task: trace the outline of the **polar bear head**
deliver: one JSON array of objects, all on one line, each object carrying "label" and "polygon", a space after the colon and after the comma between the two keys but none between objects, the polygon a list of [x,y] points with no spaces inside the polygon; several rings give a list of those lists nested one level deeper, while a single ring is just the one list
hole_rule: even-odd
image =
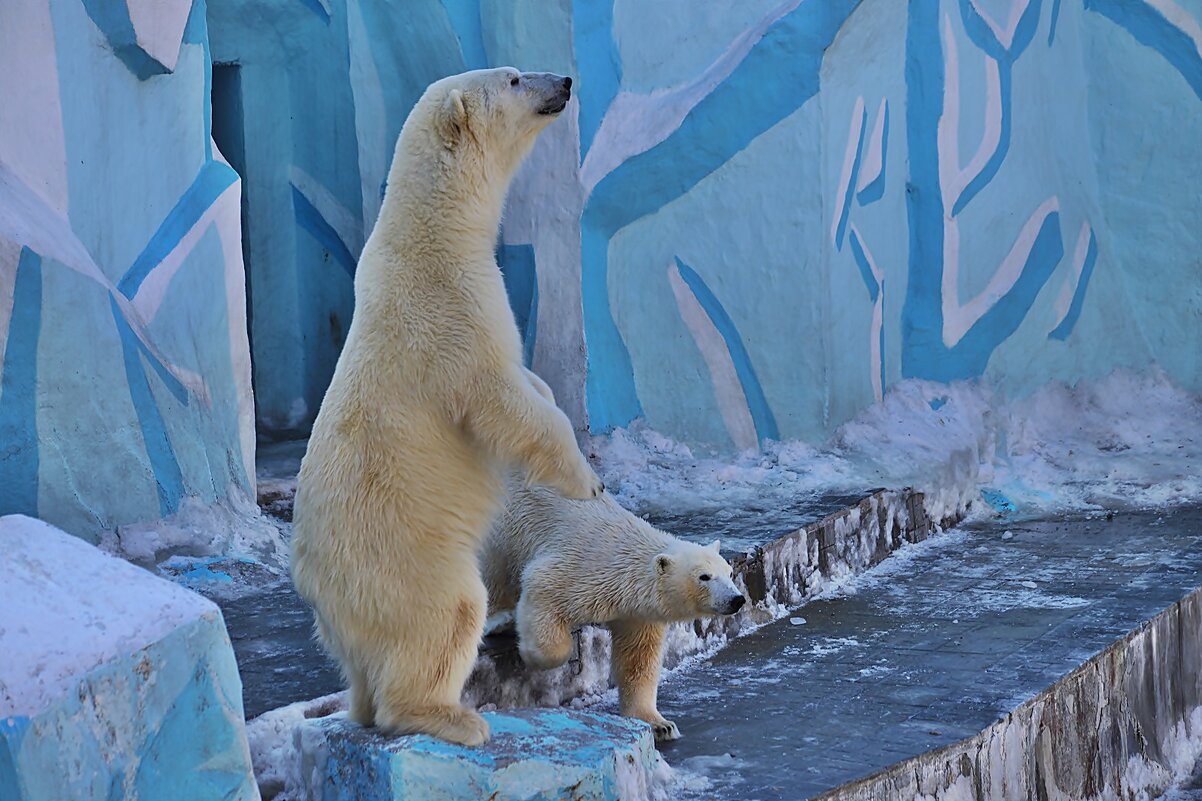
[{"label": "polar bear head", "polygon": [[571,96],[572,79],[550,73],[521,72],[511,66],[493,69],[471,71],[441,79],[430,86],[422,99],[435,119],[435,130],[443,146],[449,151],[468,151],[483,157],[490,163],[514,169],[531,148],[538,133],[563,111]]},{"label": "polar bear head", "polygon": [[745,597],[732,580],[732,568],[720,554],[720,542],[716,540],[707,547],[680,540],[654,558],[660,598],[670,616],[684,620],[706,615],[735,613],[745,604]]}]

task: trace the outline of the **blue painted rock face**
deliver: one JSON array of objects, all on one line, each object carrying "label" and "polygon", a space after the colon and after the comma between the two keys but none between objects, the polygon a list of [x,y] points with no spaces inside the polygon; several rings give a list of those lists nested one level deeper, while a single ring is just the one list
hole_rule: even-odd
[{"label": "blue painted rock face", "polygon": [[312,798],[324,801],[381,801],[397,799],[408,801],[445,801],[489,798],[495,801],[566,798],[595,801],[645,798],[657,758],[650,728],[642,722],[604,714],[560,709],[528,709],[484,714],[492,729],[492,739],[482,748],[465,748],[422,735],[392,738],[348,722],[341,714],[312,721],[297,739],[302,745],[303,775],[321,777],[321,786],[311,788]]},{"label": "blue painted rock face", "polygon": [[43,522],[20,516],[0,517],[0,584],[7,594],[0,608],[0,637],[6,654],[0,662],[0,800],[55,801],[68,798],[174,799],[178,801],[258,799],[244,727],[241,688],[233,653],[219,610],[208,600],[101,551]]}]

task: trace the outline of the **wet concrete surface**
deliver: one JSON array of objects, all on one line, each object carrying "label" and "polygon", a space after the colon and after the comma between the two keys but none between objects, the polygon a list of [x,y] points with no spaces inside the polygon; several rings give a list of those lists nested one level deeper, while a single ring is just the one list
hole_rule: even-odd
[{"label": "wet concrete surface", "polygon": [[258,590],[227,600],[215,599],[221,607],[237,660],[243,686],[244,713],[248,719],[274,708],[298,701],[311,699],[342,690],[344,686],[335,663],[327,656],[313,635],[313,616],[310,607],[297,595],[290,582],[277,580]]},{"label": "wet concrete surface", "polygon": [[808,798],[916,755],[976,734],[1202,583],[1202,510],[1188,509],[1167,513],[1124,513],[1113,518],[972,526],[910,547],[854,581],[850,595],[811,602],[792,615],[738,639],[708,661],[669,675],[660,688],[660,711],[678,724],[685,738],[661,747],[669,763],[695,775],[680,797],[747,801]]}]

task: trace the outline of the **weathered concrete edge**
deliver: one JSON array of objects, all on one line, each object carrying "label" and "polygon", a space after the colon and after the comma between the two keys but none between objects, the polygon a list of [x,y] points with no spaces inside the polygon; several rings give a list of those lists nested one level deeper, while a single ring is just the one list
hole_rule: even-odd
[{"label": "weathered concrete edge", "polygon": [[1027,801],[1031,799],[1122,799],[1155,797],[1186,776],[1202,751],[1202,591],[1201,587],[1140,626],[976,736],[898,763],[870,776],[815,797],[814,801],[939,801]]},{"label": "weathered concrete edge", "polygon": [[[752,602],[738,615],[700,620],[671,626],[665,645],[664,665],[670,669],[692,655],[713,653],[739,635],[778,618],[828,589],[832,583],[859,574],[876,564],[907,542],[917,542],[958,522],[968,509],[956,508],[939,521],[931,520],[923,493],[910,489],[876,491],[857,503],[756,548],[754,552],[732,559],[735,580]],[[565,666],[547,671],[528,671],[520,662],[513,637],[492,637],[487,641],[465,690],[466,703],[499,708],[559,705],[602,693],[609,688],[609,634],[603,628],[587,627],[575,635],[575,655]]]}]

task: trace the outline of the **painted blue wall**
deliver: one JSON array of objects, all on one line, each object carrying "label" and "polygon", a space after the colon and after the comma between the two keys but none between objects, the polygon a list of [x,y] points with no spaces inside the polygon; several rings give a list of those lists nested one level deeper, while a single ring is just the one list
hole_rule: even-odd
[{"label": "painted blue wall", "polygon": [[[820,439],[905,377],[946,381],[983,377],[1009,393],[1155,362],[1191,389],[1200,389],[1197,193],[1192,190],[1202,169],[1194,148],[1202,121],[1202,4],[1195,0],[814,0],[782,6],[771,0],[699,7],[684,0],[541,3],[441,0],[399,6],[374,0],[321,0],[331,40],[345,36],[348,48],[301,46],[330,76],[324,84],[290,58],[276,63],[282,81],[305,86],[264,105],[247,129],[325,145],[327,165],[342,165],[323,182],[366,231],[373,222],[390,149],[408,109],[427,81],[462,69],[497,64],[572,72],[580,89],[567,117],[547,131],[511,194],[502,248],[521,248],[540,301],[530,317],[530,274],[515,279],[529,358],[579,425],[600,432],[639,418],[680,439],[729,449],[767,437]],[[250,64],[276,40],[233,20],[259,0],[212,0],[229,14],[234,56]],[[301,292],[349,311],[338,270],[322,284],[297,263]],[[256,203],[252,184],[250,229],[260,216],[283,230],[293,218],[286,197]],[[312,135],[313,115],[295,113],[302,104],[351,128],[346,140]],[[310,412],[336,351],[325,347],[303,396]],[[358,192],[344,180],[358,150]],[[299,157],[285,153],[272,169],[287,170]],[[264,311],[290,332],[287,315]],[[272,391],[259,371],[260,400]]]},{"label": "painted blue wall", "polygon": [[173,0],[136,6],[75,0],[22,0],[6,12],[0,31],[0,73],[20,77],[0,84],[0,177],[0,513],[34,514],[91,540],[120,525],[171,516],[187,503],[244,505],[253,495],[254,434],[240,237],[240,181],[208,136],[210,64],[204,0]]},{"label": "painted blue wall", "polygon": [[[469,68],[506,64],[573,74],[579,91],[567,113],[546,131],[512,189],[498,253],[530,361],[580,428],[600,432],[641,418],[670,436],[722,449],[750,447],[763,438],[821,439],[903,379],[986,379],[1008,394],[1154,363],[1187,388],[1202,391],[1202,284],[1198,281],[1202,116],[1202,0],[757,0],[735,4],[626,0],[411,0],[182,0],[131,7],[83,0],[21,0],[16,24],[0,28],[0,69],[27,77],[0,87],[7,116],[0,125],[0,511],[36,512],[80,533],[172,513],[190,496],[208,503],[250,489],[253,452],[245,296],[248,291],[258,430],[269,437],[304,433],[315,414],[350,320],[354,263],[376,217],[394,141],[408,110],[430,80]],[[209,138],[212,127],[244,181]]]}]

